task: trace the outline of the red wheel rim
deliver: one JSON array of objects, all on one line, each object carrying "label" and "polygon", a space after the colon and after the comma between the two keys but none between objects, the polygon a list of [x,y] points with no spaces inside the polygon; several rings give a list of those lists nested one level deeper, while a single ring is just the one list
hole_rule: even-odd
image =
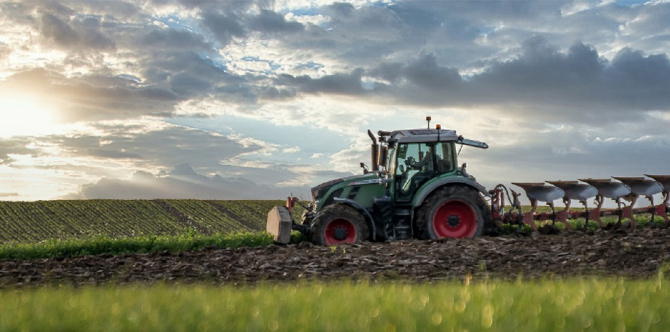
[{"label": "red wheel rim", "polygon": [[435,235],[439,238],[453,237],[455,238],[472,237],[476,233],[478,225],[477,220],[477,216],[473,208],[468,204],[462,201],[448,201],[441,205],[436,211],[433,217],[433,228]]},{"label": "red wheel rim", "polygon": [[354,243],[357,238],[357,230],[353,222],[347,219],[339,218],[331,221],[326,225],[325,232],[325,241],[327,245],[333,245],[343,243]]}]

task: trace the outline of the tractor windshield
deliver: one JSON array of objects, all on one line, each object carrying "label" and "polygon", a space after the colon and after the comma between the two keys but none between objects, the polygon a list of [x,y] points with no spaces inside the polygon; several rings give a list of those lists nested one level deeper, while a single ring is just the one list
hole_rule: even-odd
[{"label": "tractor windshield", "polygon": [[394,161],[389,161],[389,170],[393,172],[396,182],[396,193],[399,199],[410,199],[415,191],[424,183],[429,180],[440,174],[447,173],[453,171],[456,163],[453,142],[430,142],[428,143],[407,143],[398,145]]},{"label": "tractor windshield", "polygon": [[395,170],[395,174],[400,174],[408,171],[408,169],[417,171],[430,172],[445,173],[453,171],[455,163],[454,156],[454,145],[450,142],[440,142],[438,143],[417,143],[399,144],[396,160],[389,160],[389,170]]}]

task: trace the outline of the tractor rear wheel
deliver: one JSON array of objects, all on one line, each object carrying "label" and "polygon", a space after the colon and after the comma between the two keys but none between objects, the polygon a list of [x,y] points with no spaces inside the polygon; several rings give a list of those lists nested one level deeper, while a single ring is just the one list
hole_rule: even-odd
[{"label": "tractor rear wheel", "polygon": [[452,237],[456,238],[475,237],[481,234],[485,223],[484,216],[488,209],[486,203],[476,190],[466,186],[459,185],[455,185],[438,189],[427,198],[417,212],[416,223],[416,233],[419,238],[424,239],[435,239]]},{"label": "tractor rear wheel", "polygon": [[333,245],[345,243],[357,243],[368,239],[369,235],[369,228],[363,216],[353,208],[342,204],[334,204],[326,207],[316,217],[311,229],[312,231],[312,242],[322,245]]}]

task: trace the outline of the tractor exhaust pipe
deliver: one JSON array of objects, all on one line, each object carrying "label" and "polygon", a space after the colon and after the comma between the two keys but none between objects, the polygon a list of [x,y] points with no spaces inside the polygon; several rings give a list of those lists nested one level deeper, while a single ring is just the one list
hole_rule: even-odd
[{"label": "tractor exhaust pipe", "polygon": [[374,135],[370,130],[368,130],[368,134],[371,139],[373,143],[371,145],[371,165],[372,169],[370,169],[374,172],[379,170],[379,146],[377,142],[377,140]]}]

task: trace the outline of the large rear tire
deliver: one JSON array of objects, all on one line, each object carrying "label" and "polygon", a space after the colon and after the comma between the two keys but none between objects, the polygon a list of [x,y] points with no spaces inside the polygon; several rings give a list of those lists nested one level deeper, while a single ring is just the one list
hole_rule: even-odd
[{"label": "large rear tire", "polygon": [[475,189],[466,186],[458,185],[454,185],[438,189],[427,198],[417,212],[416,221],[416,235],[421,239],[435,239],[452,237],[455,238],[471,238],[479,236],[483,231],[485,223],[485,215],[488,208],[485,201]]},{"label": "large rear tire", "polygon": [[333,204],[324,208],[316,217],[311,229],[312,231],[312,242],[321,245],[333,245],[345,243],[358,243],[368,239],[369,235],[369,228],[363,216],[353,208],[342,204]]}]

